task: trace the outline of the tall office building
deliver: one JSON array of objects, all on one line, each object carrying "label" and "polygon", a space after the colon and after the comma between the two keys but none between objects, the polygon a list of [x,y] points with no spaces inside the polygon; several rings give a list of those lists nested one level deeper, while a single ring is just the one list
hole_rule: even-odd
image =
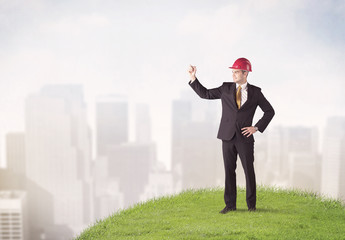
[{"label": "tall office building", "polygon": [[29,239],[27,231],[28,231],[28,221],[27,214],[26,197],[26,193],[22,191],[0,191],[0,239],[17,240],[22,240]]},{"label": "tall office building", "polygon": [[107,156],[107,152],[108,148],[112,146],[117,145],[128,142],[129,135],[128,132],[128,121],[129,123],[128,103],[127,99],[121,96],[110,96],[106,97],[98,98],[96,105],[96,116],[97,140],[96,138],[97,146],[97,156]]},{"label": "tall office building", "polygon": [[90,168],[91,150],[90,143],[91,141],[89,128],[86,121],[86,107],[83,98],[83,93],[81,85],[50,85],[42,88],[40,92],[28,97],[26,103],[26,172],[27,178],[51,194],[53,198],[54,224],[59,225],[68,225],[76,231],[78,231],[88,224],[90,219],[90,202],[91,196],[88,186]]},{"label": "tall office building", "polygon": [[149,199],[155,198],[172,194],[174,193],[173,184],[173,179],[171,171],[167,171],[165,168],[163,164],[157,164],[156,167],[152,168],[149,174],[148,182],[143,193],[140,197],[140,201],[146,201]]},{"label": "tall office building", "polygon": [[135,110],[135,125],[136,141],[133,143],[128,143],[129,137],[129,104],[127,99],[122,96],[111,95],[111,96],[99,98],[96,105],[97,146],[97,157],[94,172],[95,179],[94,183],[95,211],[95,216],[99,217],[108,215],[121,208],[129,206],[139,201],[139,197],[148,181],[148,176],[150,168],[156,163],[156,147],[151,138],[151,121],[150,117],[149,106],[145,104],[137,104]]},{"label": "tall office building", "polygon": [[[24,228],[28,231],[25,234],[25,239],[40,239],[39,237],[45,230],[44,228],[49,225],[52,225],[53,218],[51,208],[52,210],[52,200],[50,194],[45,191],[31,181],[26,178],[24,174],[20,174],[16,173],[6,168],[4,169],[0,169],[0,208],[7,206],[8,201],[6,200],[10,199],[10,202],[19,202],[21,198],[25,207],[25,214],[26,218],[30,220],[34,219],[37,221],[28,221]],[[13,239],[11,238],[1,238],[4,237],[0,235],[0,239]],[[40,218],[34,217],[38,215],[42,216]],[[6,214],[0,214],[0,219],[1,216]],[[5,201],[1,201],[2,198]],[[33,211],[34,208],[37,211]]]},{"label": "tall office building", "polygon": [[295,188],[316,192],[320,192],[320,182],[321,160],[320,156],[318,152],[318,142],[319,140],[317,128],[305,127],[288,127],[288,157],[287,161],[289,165],[289,185]]},{"label": "tall office building", "polygon": [[288,178],[289,172],[288,163],[287,158],[288,160],[288,134],[287,129],[281,126],[277,126],[272,128],[268,129],[267,133],[264,133],[268,135],[267,138],[267,158],[265,163],[263,163],[265,166],[263,170],[264,172],[264,184],[270,184],[288,186]]},{"label": "tall office building", "polygon": [[339,198],[345,200],[345,117],[332,117],[327,120],[324,137],[323,148],[322,171],[322,179],[321,190],[324,195],[334,198]]},{"label": "tall office building", "polygon": [[318,133],[316,128],[302,127],[289,127],[277,126],[267,131],[267,161],[263,165],[262,171],[264,171],[264,183],[287,187],[288,186],[309,190],[318,191],[320,188],[319,178],[320,170],[320,158],[317,150],[318,142]]},{"label": "tall office building", "polygon": [[207,101],[203,99],[197,98],[193,92],[183,92],[181,98],[173,101],[172,118],[172,170],[175,190],[180,190],[193,187],[194,188],[207,187],[224,184],[224,172],[221,146],[221,142],[217,137],[218,126],[220,117],[220,112],[221,106],[213,101]]},{"label": "tall office building", "polygon": [[8,133],[6,136],[6,147],[7,165],[7,169],[11,171],[16,174],[25,175],[25,134],[23,133]]},{"label": "tall office building", "polygon": [[136,107],[136,121],[135,125],[136,131],[136,142],[139,143],[149,143],[152,141],[151,134],[151,123],[150,110],[149,105],[145,104],[137,104]]},{"label": "tall office building", "polygon": [[119,191],[124,194],[123,199],[124,207],[127,207],[138,202],[140,198],[140,196],[144,191],[144,189],[148,182],[150,167],[150,163],[155,161],[155,148],[151,145],[131,143],[128,143],[117,146],[113,146],[109,148],[108,165],[108,176],[114,179],[117,179],[119,184]]},{"label": "tall office building", "polygon": [[94,205],[94,222],[98,219],[102,219],[106,217],[120,209],[124,207],[123,197],[123,193],[119,189],[119,177],[113,177],[109,169],[109,162],[107,157],[97,157],[93,165],[93,172],[92,170],[94,180],[93,183]]},{"label": "tall office building", "polygon": [[182,179],[183,175],[184,151],[184,136],[187,124],[189,122],[191,122],[191,115],[192,105],[190,101],[186,100],[174,100],[172,107],[172,136],[171,167],[173,176],[174,188],[178,190],[182,190],[183,186]]}]

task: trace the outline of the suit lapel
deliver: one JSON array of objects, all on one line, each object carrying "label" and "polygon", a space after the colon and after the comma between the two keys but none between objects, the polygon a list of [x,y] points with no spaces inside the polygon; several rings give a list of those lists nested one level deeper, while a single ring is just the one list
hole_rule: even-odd
[{"label": "suit lapel", "polygon": [[231,84],[230,91],[231,97],[231,101],[235,108],[236,107],[237,109],[236,98],[236,83],[232,83],[234,84]]}]

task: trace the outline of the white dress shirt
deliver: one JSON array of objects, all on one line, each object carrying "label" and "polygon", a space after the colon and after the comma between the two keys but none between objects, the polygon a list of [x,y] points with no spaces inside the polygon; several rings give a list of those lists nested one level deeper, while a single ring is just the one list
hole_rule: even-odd
[{"label": "white dress shirt", "polygon": [[[243,105],[247,100],[248,96],[247,91],[247,81],[245,84],[241,85],[241,106],[243,106]],[[236,92],[239,86],[238,82],[237,84],[236,82]]]}]

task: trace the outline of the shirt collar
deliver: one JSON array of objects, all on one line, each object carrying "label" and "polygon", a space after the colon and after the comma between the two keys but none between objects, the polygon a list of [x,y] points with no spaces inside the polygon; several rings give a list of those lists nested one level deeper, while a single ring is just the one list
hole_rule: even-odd
[{"label": "shirt collar", "polygon": [[[246,84],[241,85],[242,90],[243,89],[247,89],[247,83],[249,82],[244,83]],[[238,85],[240,84],[236,83],[236,89],[240,86]]]}]

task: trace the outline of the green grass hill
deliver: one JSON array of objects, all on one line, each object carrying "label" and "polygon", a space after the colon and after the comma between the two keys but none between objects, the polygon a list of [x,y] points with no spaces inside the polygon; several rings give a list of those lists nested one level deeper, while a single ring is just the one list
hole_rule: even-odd
[{"label": "green grass hill", "polygon": [[221,215],[219,211],[224,208],[223,193],[223,188],[192,190],[185,191],[177,195],[153,199],[144,203],[140,203],[128,209],[120,211],[103,220],[99,221],[79,235],[76,240],[93,239],[97,240],[108,239],[217,239],[319,239],[345,239],[345,206],[339,201],[322,198],[314,194],[293,190],[285,190],[260,187],[257,191],[257,212],[248,212],[245,200],[245,191],[242,187],[238,189],[237,204],[237,211]]}]

